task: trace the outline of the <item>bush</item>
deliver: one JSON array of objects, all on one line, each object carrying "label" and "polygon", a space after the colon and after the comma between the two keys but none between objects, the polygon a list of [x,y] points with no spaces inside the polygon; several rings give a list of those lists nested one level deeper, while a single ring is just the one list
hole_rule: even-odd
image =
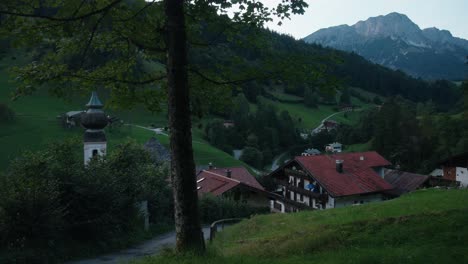
[{"label": "bush", "polygon": [[269,213],[269,207],[257,207],[249,206],[248,203],[235,201],[231,199],[220,197],[215,197],[211,195],[207,194],[200,199],[199,204],[199,210],[201,219],[203,223],[211,223],[218,220],[222,219],[231,218],[246,218],[252,216],[250,215]]},{"label": "bush", "polygon": [[[10,253],[8,256],[9,261],[18,262],[27,262],[32,258],[46,259],[54,257],[55,248],[59,242],[63,238],[65,208],[60,203],[60,190],[58,182],[54,180],[36,178],[29,179],[22,175],[14,175],[16,176],[2,178],[0,185],[0,247]],[[31,248],[35,249],[34,254],[28,254]]]},{"label": "bush", "polygon": [[[166,181],[167,169],[157,167],[152,163],[148,153],[139,146],[133,143],[122,144],[106,157],[96,157],[85,168],[80,154],[81,145],[77,141],[51,145],[43,151],[26,153],[12,163],[6,175],[0,177],[0,248],[8,250],[8,259],[26,263],[33,262],[54,262],[81,252],[86,247],[104,250],[119,246],[126,246],[132,235],[141,232],[143,224],[136,206],[138,201],[148,200],[151,213],[155,214],[153,220],[166,224],[172,220],[171,202],[172,198]],[[78,250],[70,250],[70,247],[78,247]],[[168,216],[161,215],[160,209]]]},{"label": "bush", "polygon": [[241,156],[240,159],[248,164],[257,168],[261,168],[263,163],[263,154],[257,148],[251,147],[245,147],[243,151]]}]

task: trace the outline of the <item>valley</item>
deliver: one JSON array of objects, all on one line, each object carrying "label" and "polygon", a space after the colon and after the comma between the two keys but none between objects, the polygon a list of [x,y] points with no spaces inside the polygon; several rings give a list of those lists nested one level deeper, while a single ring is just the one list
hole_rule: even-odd
[{"label": "valley", "polygon": [[[459,11],[468,9],[465,3],[432,3],[439,8],[436,13],[422,13],[430,5],[422,0],[399,3],[384,0],[314,1],[297,0],[267,1],[106,0],[102,1],[25,1],[0,0],[0,263],[168,263],[270,263],[468,263],[467,241],[468,183],[468,40],[453,36],[467,31],[451,19],[467,20]],[[297,27],[283,35],[271,29],[272,23],[280,24],[297,23]],[[320,29],[304,38],[294,31]],[[427,27],[428,23],[450,30]]]}]

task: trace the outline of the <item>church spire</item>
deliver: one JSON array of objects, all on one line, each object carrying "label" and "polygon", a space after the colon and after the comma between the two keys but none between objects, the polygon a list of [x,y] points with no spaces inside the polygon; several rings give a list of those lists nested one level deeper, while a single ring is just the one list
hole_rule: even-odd
[{"label": "church spire", "polygon": [[96,92],[93,92],[89,101],[86,105],[87,111],[82,114],[81,119],[81,125],[86,129],[84,135],[84,161],[85,165],[90,161],[92,157],[99,155],[102,156],[106,154],[107,144],[106,138],[104,130],[108,123],[108,118],[106,114],[102,111],[103,105],[99,99]]},{"label": "church spire", "polygon": [[87,108],[99,109],[103,108],[103,105],[98,97],[97,92],[95,91],[93,91],[91,97],[89,101],[86,105]]}]

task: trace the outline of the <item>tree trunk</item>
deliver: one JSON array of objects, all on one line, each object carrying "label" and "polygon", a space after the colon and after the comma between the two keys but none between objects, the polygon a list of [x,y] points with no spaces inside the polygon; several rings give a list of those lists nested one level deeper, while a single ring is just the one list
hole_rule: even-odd
[{"label": "tree trunk", "polygon": [[169,121],[170,132],[171,164],[171,176],[174,198],[176,237],[176,250],[179,252],[193,251],[199,253],[203,253],[205,248],[198,212],[198,201],[194,159],[193,158],[190,105],[188,80],[187,65],[187,46],[184,13],[184,0],[165,0],[166,29],[167,31],[166,40],[167,50],[167,66]]}]

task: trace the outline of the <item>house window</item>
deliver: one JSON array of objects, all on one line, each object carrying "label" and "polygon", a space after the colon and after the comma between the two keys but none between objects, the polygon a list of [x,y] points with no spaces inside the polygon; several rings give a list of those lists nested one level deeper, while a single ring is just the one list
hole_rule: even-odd
[{"label": "house window", "polygon": [[302,195],[300,194],[296,194],[297,201],[301,202],[302,200]]},{"label": "house window", "polygon": [[98,155],[98,150],[96,149],[95,148],[92,152],[92,157],[94,157]]}]

